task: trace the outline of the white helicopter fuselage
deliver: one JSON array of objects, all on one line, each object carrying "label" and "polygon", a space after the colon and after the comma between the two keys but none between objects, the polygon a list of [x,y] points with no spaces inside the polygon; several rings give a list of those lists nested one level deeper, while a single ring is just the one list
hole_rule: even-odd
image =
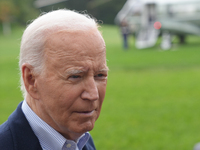
[{"label": "white helicopter fuselage", "polygon": [[163,44],[167,41],[169,45],[162,48],[164,49],[168,49],[172,46],[170,45],[171,41],[171,35],[177,35],[183,37],[189,34],[196,35],[200,36],[200,0],[128,0],[123,7],[117,15],[115,19],[116,24],[120,25],[120,22],[125,20],[128,25],[130,33],[135,34],[136,36],[136,47],[140,49],[149,47],[154,46],[157,40],[158,36],[162,33],[163,37]]}]

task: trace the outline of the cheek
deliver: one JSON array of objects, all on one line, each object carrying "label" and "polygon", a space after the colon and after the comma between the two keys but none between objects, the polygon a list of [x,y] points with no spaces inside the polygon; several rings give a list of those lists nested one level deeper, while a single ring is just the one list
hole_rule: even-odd
[{"label": "cheek", "polygon": [[101,111],[101,107],[105,97],[106,91],[106,84],[107,83],[103,84],[102,85],[98,87],[99,91],[99,107]]},{"label": "cheek", "polygon": [[64,114],[64,111],[69,110],[72,106],[73,108],[74,103],[75,103],[79,96],[77,91],[72,88],[66,88],[62,87],[61,89],[54,89],[56,90],[51,92],[53,93],[51,93],[52,97],[50,97],[50,98],[52,102],[52,106],[53,110],[54,108],[60,111],[63,111]]},{"label": "cheek", "polygon": [[71,110],[75,109],[76,106],[80,99],[81,91],[82,93],[82,88],[79,86],[74,86],[76,85],[72,86],[67,85],[63,86],[62,85],[61,89],[55,89],[57,90],[57,94],[56,94],[57,96],[53,99],[54,103],[54,106],[58,107],[56,108],[62,110],[63,112],[67,110],[71,111]]},{"label": "cheek", "polygon": [[100,99],[103,99],[101,100],[103,103],[104,96],[105,98],[106,91],[107,81],[105,81],[105,82],[98,85],[98,88]]},{"label": "cheek", "polygon": [[48,112],[55,117],[64,118],[66,118],[69,114],[71,106],[72,108],[74,104],[74,103],[78,97],[78,93],[76,89],[75,89],[70,86],[59,84],[47,83],[43,83],[43,86],[41,83],[40,95],[40,99]]}]

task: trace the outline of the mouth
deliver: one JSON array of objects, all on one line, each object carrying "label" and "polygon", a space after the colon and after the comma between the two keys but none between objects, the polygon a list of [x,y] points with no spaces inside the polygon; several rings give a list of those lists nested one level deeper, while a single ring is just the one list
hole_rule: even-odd
[{"label": "mouth", "polygon": [[87,111],[77,111],[76,113],[84,115],[91,115],[96,111],[94,110],[89,111],[91,110],[89,110]]}]

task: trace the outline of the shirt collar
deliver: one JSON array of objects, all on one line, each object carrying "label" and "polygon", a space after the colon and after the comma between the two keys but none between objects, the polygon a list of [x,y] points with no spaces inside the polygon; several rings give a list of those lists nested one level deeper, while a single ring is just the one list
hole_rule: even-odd
[{"label": "shirt collar", "polygon": [[25,101],[27,100],[24,100],[22,106],[22,110],[26,117],[33,131],[38,138],[41,145],[44,150],[63,150],[61,149],[70,150],[82,150],[82,149],[87,142],[90,137],[89,131],[84,134],[79,138],[78,139],[76,144],[74,141],[65,139],[62,135],[50,126],[35,114]]}]

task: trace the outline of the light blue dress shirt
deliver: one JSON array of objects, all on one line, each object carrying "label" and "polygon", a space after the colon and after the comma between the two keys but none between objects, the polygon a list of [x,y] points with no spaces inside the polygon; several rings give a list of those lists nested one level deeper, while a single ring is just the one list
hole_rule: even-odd
[{"label": "light blue dress shirt", "polygon": [[25,101],[27,100],[24,100],[22,106],[22,110],[32,129],[35,134],[39,140],[41,146],[43,150],[82,150],[82,149],[85,145],[90,137],[90,136],[89,132],[84,133],[77,141],[78,142],[73,142],[75,141],[65,139],[62,135],[50,126],[35,114]]}]

